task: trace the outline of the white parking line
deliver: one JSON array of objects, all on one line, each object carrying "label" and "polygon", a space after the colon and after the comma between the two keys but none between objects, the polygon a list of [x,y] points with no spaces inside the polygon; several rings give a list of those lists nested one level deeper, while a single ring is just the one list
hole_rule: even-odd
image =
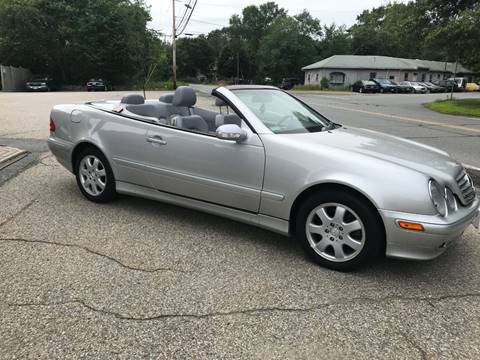
[{"label": "white parking line", "polygon": [[465,132],[469,132],[480,133],[480,129],[461,126],[458,125],[448,124],[427,120],[413,118],[401,116],[363,110],[331,105],[325,104],[317,104],[316,105],[347,111],[363,113],[376,116],[387,118],[403,120],[404,121],[420,123],[448,128],[465,131]]}]

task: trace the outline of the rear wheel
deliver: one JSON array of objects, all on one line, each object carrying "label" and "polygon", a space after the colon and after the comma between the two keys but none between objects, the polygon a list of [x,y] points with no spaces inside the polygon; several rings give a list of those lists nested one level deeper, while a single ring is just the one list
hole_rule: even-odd
[{"label": "rear wheel", "polygon": [[383,229],[374,209],[367,205],[364,200],[348,192],[330,191],[316,193],[303,203],[296,218],[296,231],[297,237],[306,251],[313,259],[318,264],[331,269],[343,271],[351,270],[364,264],[379,254],[385,241]]},{"label": "rear wheel", "polygon": [[382,87],[380,90],[380,93],[384,93],[384,89]]},{"label": "rear wheel", "polygon": [[113,200],[116,196],[114,175],[108,162],[104,155],[97,149],[90,147],[83,150],[76,158],[76,165],[75,165],[77,184],[84,196],[88,199],[95,202],[107,202]]}]

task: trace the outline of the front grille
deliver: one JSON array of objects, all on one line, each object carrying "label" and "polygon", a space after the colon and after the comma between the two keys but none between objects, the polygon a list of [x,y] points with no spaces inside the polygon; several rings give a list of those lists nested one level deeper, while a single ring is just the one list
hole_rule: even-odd
[{"label": "front grille", "polygon": [[467,206],[471,204],[475,198],[475,191],[472,180],[463,168],[462,171],[457,175],[456,180],[459,190],[458,195],[463,205]]}]

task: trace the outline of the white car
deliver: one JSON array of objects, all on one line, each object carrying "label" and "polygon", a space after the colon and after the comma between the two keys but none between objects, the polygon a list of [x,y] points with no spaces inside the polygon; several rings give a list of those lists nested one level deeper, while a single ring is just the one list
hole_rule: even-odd
[{"label": "white car", "polygon": [[415,93],[426,93],[428,89],[424,86],[417,82],[409,81],[404,81],[399,84],[409,86],[413,89]]}]

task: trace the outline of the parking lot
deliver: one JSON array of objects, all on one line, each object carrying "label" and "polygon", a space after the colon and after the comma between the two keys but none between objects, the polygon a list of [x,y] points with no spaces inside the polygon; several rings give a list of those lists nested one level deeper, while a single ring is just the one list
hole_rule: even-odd
[{"label": "parking lot", "polygon": [[[124,196],[114,203],[99,205],[86,201],[77,188],[74,177],[58,164],[46,149],[50,107],[55,104],[105,98],[120,99],[124,92],[105,93],[0,93],[0,143],[29,150],[29,155],[0,172],[0,358],[163,358],[167,359],[326,358],[364,359],[407,358],[454,358],[475,359],[480,357],[480,234],[471,226],[461,240],[441,257],[429,262],[412,262],[384,259],[353,273],[340,273],[318,267],[307,258],[294,240],[236,222],[170,205]],[[398,95],[320,94],[300,93],[299,97],[338,123],[382,131],[443,148],[461,161],[474,167],[480,167],[480,119],[440,115],[423,108],[421,104],[446,95]],[[456,94],[460,97],[479,97],[479,94]],[[150,92],[148,98],[156,98],[161,94]]]}]

